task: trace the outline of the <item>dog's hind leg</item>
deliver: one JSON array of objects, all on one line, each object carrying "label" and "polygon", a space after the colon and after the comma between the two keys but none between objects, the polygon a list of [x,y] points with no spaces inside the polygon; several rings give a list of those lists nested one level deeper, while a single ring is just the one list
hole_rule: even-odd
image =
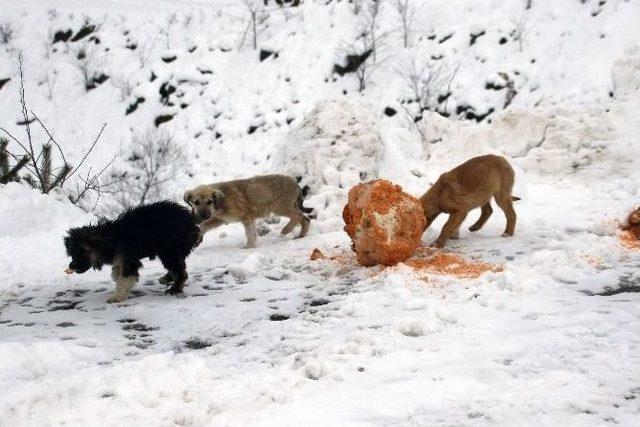
[{"label": "dog's hind leg", "polygon": [[491,215],[493,211],[490,201],[481,206],[481,214],[479,219],[468,229],[473,232],[480,230],[485,224]]},{"label": "dog's hind leg", "polygon": [[496,196],[496,202],[503,211],[505,215],[507,222],[505,231],[501,236],[506,237],[513,236],[514,234],[516,223],[516,215],[515,211],[513,207],[511,195],[498,198]]},{"label": "dog's hind leg", "polygon": [[291,232],[297,226],[299,222],[297,218],[293,217],[290,217],[290,220],[281,231],[281,235],[285,235]]},{"label": "dog's hind leg", "polygon": [[300,232],[296,238],[302,238],[306,236],[308,232],[310,224],[310,220],[307,216],[303,214],[300,220],[301,227],[301,231]]}]

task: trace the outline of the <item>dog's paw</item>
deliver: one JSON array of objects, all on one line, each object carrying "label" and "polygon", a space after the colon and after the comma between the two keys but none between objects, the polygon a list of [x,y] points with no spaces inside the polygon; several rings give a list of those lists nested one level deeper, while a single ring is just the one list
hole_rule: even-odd
[{"label": "dog's paw", "polygon": [[246,244],[241,248],[244,249],[252,249],[256,247],[256,244],[250,245],[251,244]]},{"label": "dog's paw", "polygon": [[173,277],[167,274],[159,278],[158,280],[160,284],[168,285],[172,283],[173,283],[174,280]]},{"label": "dog's paw", "polygon": [[127,298],[128,297],[117,294],[113,293],[107,300],[107,303],[117,303],[125,301]]},{"label": "dog's paw", "polygon": [[183,291],[181,288],[177,288],[172,286],[172,287],[165,291],[165,294],[172,295],[177,295],[183,293]]},{"label": "dog's paw", "polygon": [[514,235],[506,232],[502,234],[501,237],[511,237]]},{"label": "dog's paw", "polygon": [[430,246],[430,247],[435,248],[443,248],[444,246],[444,242],[434,241]]}]

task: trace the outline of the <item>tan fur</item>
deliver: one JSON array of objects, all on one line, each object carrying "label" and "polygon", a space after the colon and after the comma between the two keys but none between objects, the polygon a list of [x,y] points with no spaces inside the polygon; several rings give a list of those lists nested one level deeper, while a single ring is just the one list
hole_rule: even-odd
[{"label": "tan fur", "polygon": [[116,291],[108,298],[107,303],[121,302],[125,301],[128,297],[129,291],[134,287],[137,282],[137,277],[126,277],[122,276],[122,265],[121,260],[116,260],[112,266],[112,278],[116,284]]},{"label": "tan fur", "polygon": [[459,228],[470,210],[481,207],[481,214],[478,220],[468,230],[476,231],[482,228],[493,212],[490,201],[493,196],[498,205],[504,212],[507,219],[507,224],[503,236],[512,236],[515,230],[516,220],[516,214],[512,205],[513,198],[511,194],[514,182],[514,171],[505,158],[493,155],[486,155],[473,158],[440,176],[436,182],[420,199],[427,221],[426,230],[440,213],[446,213],[450,215],[448,220],[443,227],[439,236],[432,246],[443,247],[448,238],[456,238],[459,234]]},{"label": "tan fur", "polygon": [[282,235],[291,232],[296,225],[301,224],[301,230],[297,238],[304,237],[308,232],[310,221],[300,208],[301,200],[301,191],[297,184],[292,178],[282,175],[265,175],[245,179],[215,183],[207,185],[200,185],[184,193],[184,201],[192,208],[197,217],[202,218],[209,217],[199,224],[203,234],[210,230],[226,223],[241,222],[244,226],[247,239],[246,247],[256,247],[257,233],[255,223],[256,219],[266,217],[273,214],[290,218],[289,223],[282,229]]}]

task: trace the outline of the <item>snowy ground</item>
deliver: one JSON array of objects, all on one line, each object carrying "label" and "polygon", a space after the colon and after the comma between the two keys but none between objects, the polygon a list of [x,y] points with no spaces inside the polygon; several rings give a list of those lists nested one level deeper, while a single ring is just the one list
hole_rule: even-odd
[{"label": "snowy ground", "polygon": [[637,425],[640,394],[640,307],[635,293],[596,294],[640,283],[640,255],[621,249],[615,237],[599,232],[599,215],[605,202],[612,211],[625,203],[609,199],[593,200],[589,188],[572,185],[559,189],[557,181],[548,179],[529,183],[528,199],[517,207],[521,219],[516,237],[507,240],[498,237],[504,221],[495,219],[475,237],[464,236],[450,247],[450,251],[505,265],[505,271],[467,280],[416,273],[403,266],[384,270],[356,268],[355,263],[307,260],[314,246],[328,253],[349,250],[344,232],[313,233],[306,239],[294,241],[275,235],[281,224],[274,225],[255,251],[242,250],[242,229],[230,225],[227,238],[209,237],[188,262],[191,278],[184,298],[167,297],[157,279],[162,274],[158,264],[148,262],[139,286],[129,302],[117,305],[104,304],[112,286],[105,272],[64,279],[60,254],[60,273],[35,285],[27,282],[4,295],[1,309],[0,384],[4,395],[0,418],[8,425],[39,425],[54,424],[115,425],[135,420],[146,425],[560,425]]},{"label": "snowy ground", "polygon": [[[503,92],[483,89],[499,70],[511,72],[519,92],[511,107],[480,124],[427,114],[415,127],[399,116],[387,117],[381,111],[404,97],[391,60],[377,72],[367,93],[355,94],[353,77],[324,81],[354,30],[347,2],[307,1],[289,16],[280,15],[264,36],[266,46],[280,51],[280,57],[259,63],[252,50],[237,48],[240,9],[232,2],[181,1],[171,49],[179,57],[175,62],[163,63],[165,35],[150,36],[153,56],[139,70],[124,31],[138,42],[161,27],[176,4],[168,1],[7,1],[7,16],[21,30],[13,46],[0,52],[0,78],[12,77],[0,92],[0,124],[20,132],[14,100],[4,95],[16,92],[14,49],[38,45],[48,29],[78,28],[85,14],[101,22],[101,45],[110,47],[105,69],[111,75],[126,71],[135,85],[131,96],[120,100],[116,87],[106,83],[84,94],[65,59],[71,44],[51,53],[44,68],[60,73],[53,98],[48,100],[45,77],[39,75],[43,52],[27,50],[25,59],[29,99],[77,158],[102,121],[109,121],[105,140],[89,163],[98,166],[128,144],[132,131],[145,130],[157,114],[174,113],[174,119],[162,125],[185,143],[190,156],[192,176],[179,177],[166,194],[175,199],[192,184],[268,171],[300,174],[313,191],[306,202],[318,215],[307,238],[296,240],[278,235],[285,222],[264,222],[257,249],[243,250],[244,232],[238,224],[211,232],[188,260],[189,281],[183,297],[168,297],[158,279],[164,273],[157,261],[147,261],[133,295],[123,304],[105,304],[113,287],[108,270],[68,276],[62,238],[67,229],[96,219],[57,196],[44,196],[18,183],[0,187],[0,427],[57,425],[326,426],[558,426],[640,425],[640,253],[621,246],[616,229],[640,198],[640,56],[637,26],[640,8],[634,1],[566,1],[556,5],[534,0],[531,21],[536,23],[521,53],[517,42],[497,43],[509,33],[509,9],[493,3],[436,1],[425,6],[411,54],[437,47],[451,64],[462,63],[451,104],[473,103],[479,112],[502,103]],[[493,263],[504,268],[470,280],[413,269],[408,266],[361,268],[355,263],[340,215],[348,187],[364,178],[387,177],[418,196],[444,171],[471,157],[491,152],[506,155],[515,167],[518,223],[514,238],[500,238],[505,219],[498,209],[482,231],[450,241],[445,249],[466,259]],[[185,78],[180,89],[189,107],[167,106],[156,98],[159,84]],[[422,239],[426,246],[434,240],[445,218],[440,218]],[[143,95],[148,99],[135,113],[124,115],[129,102]],[[309,261],[314,247],[337,260]],[[197,65],[215,73],[196,76],[205,89],[192,82]],[[488,32],[469,47],[468,36],[483,29]],[[479,213],[474,211],[464,224],[470,225]]]}]

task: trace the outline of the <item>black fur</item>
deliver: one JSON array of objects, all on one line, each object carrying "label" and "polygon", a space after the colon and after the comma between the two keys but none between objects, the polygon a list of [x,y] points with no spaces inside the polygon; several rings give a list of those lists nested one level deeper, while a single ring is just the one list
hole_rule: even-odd
[{"label": "black fur", "polygon": [[78,273],[83,273],[91,268],[100,269],[104,264],[112,265],[117,258],[122,264],[122,277],[138,277],[138,269],[142,266],[140,259],[158,257],[168,272],[163,279],[167,282],[173,282],[173,286],[166,292],[174,294],[180,293],[187,278],[185,259],[201,240],[199,229],[190,211],[176,203],[168,201],[163,201],[134,208],[126,211],[113,221],[101,220],[98,224],[70,229],[64,239],[67,255],[73,259],[68,267]]},{"label": "black fur", "polygon": [[308,208],[304,207],[303,203],[306,196],[309,190],[310,189],[308,185],[303,186],[305,187],[300,188],[300,190],[297,201],[298,205],[298,208],[309,217],[314,219],[317,215],[311,213],[315,212],[313,208]]}]

